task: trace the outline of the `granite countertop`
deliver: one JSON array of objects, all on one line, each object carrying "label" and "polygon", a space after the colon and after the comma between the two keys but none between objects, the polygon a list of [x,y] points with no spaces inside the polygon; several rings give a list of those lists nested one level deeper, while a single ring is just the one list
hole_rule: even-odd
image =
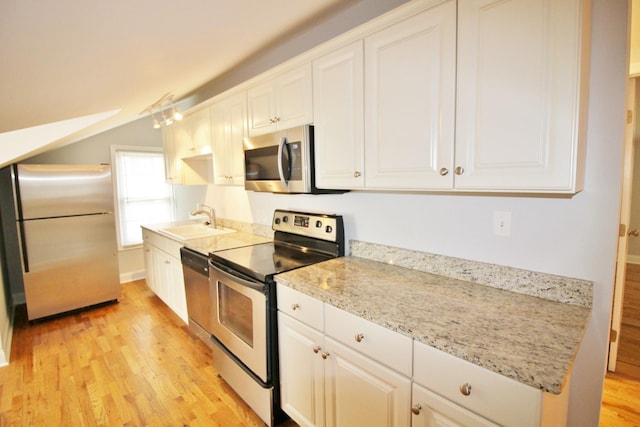
[{"label": "granite countertop", "polygon": [[554,301],[443,276],[396,266],[368,259],[350,256],[335,259],[277,275],[277,282],[358,316],[472,363],[544,391],[559,394],[567,378],[588,322],[591,310],[587,307]]},{"label": "granite countertop", "polygon": [[203,221],[192,221],[181,221],[175,222],[144,225],[142,227],[183,244],[184,246],[206,255],[212,252],[245,246],[263,243],[271,241],[272,239],[240,231],[236,231],[232,233],[200,238],[184,240],[179,239],[174,235],[162,232],[163,228],[179,226],[189,224],[200,223]]}]

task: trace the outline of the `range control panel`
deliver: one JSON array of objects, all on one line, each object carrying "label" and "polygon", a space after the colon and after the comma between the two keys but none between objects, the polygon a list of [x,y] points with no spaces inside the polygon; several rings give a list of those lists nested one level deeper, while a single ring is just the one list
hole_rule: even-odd
[{"label": "range control panel", "polygon": [[344,228],[342,216],[336,215],[318,214],[281,210],[275,210],[272,225],[272,230],[305,236],[334,242],[338,242],[344,239]]}]

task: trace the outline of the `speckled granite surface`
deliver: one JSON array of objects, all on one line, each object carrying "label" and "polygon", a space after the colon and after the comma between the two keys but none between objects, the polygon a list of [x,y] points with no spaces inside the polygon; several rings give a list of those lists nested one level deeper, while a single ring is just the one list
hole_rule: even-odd
[{"label": "speckled granite surface", "polygon": [[590,308],[548,300],[456,279],[351,256],[331,260],[275,276],[277,282],[380,325],[485,368],[547,392],[560,394],[583,336],[590,314]]},{"label": "speckled granite surface", "polygon": [[560,302],[579,305],[586,307],[591,307],[593,295],[593,283],[588,281],[518,269],[456,258],[352,240],[350,244],[350,255],[435,274],[538,297]]},{"label": "speckled granite surface", "polygon": [[178,241],[186,246],[203,254],[207,255],[211,252],[249,245],[264,243],[272,240],[273,236],[273,231],[270,237],[265,237],[263,233],[259,235],[249,232],[254,230],[250,227],[246,227],[236,228],[231,225],[240,225],[240,223],[228,223],[223,221],[220,225],[226,228],[232,228],[239,231],[229,234],[225,234],[217,236],[184,240],[180,240],[170,234],[166,234],[162,232],[162,228],[202,222],[200,221],[182,221],[166,223],[145,225],[142,227],[160,234],[168,238]]}]

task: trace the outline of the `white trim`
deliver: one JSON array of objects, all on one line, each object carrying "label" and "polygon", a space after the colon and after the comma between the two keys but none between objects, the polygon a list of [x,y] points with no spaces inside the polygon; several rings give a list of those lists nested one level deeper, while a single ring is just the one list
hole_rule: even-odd
[{"label": "white trim", "polygon": [[8,365],[10,357],[11,351],[12,340],[14,320],[15,314],[15,303],[11,308],[11,312],[10,319],[5,330],[1,332],[1,337],[4,337],[0,350],[0,367]]},{"label": "white trim", "polygon": [[[139,245],[133,245],[123,246],[121,240],[121,229],[120,210],[117,178],[118,174],[117,169],[118,165],[116,161],[116,153],[120,151],[146,153],[160,153],[164,155],[162,147],[148,146],[115,145],[111,145],[110,153],[112,169],[112,178],[113,198],[116,232],[118,250],[123,251],[139,247]],[[174,218],[175,216],[175,196],[173,186],[171,186],[171,194],[174,201],[172,204]]]},{"label": "white trim", "polygon": [[143,270],[134,271],[132,272],[128,272],[120,274],[120,282],[121,284],[130,282],[146,278],[145,272],[144,268]]}]

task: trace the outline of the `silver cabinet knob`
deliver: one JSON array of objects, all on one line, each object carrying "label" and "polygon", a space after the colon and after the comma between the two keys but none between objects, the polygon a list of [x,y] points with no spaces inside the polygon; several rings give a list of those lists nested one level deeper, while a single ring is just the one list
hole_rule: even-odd
[{"label": "silver cabinet knob", "polygon": [[460,392],[465,396],[469,396],[471,393],[472,387],[469,383],[465,383],[460,386]]},{"label": "silver cabinet knob", "polygon": [[362,341],[364,338],[364,334],[360,333],[359,333],[357,334],[356,334],[354,338],[356,342],[362,342]]},{"label": "silver cabinet knob", "polygon": [[298,310],[300,307],[300,305],[296,303],[295,303],[291,305],[291,309],[294,311]]},{"label": "silver cabinet knob", "polygon": [[464,172],[464,168],[460,166],[456,167],[454,171],[456,175],[462,175]]},{"label": "silver cabinet knob", "polygon": [[415,415],[419,415],[421,411],[422,407],[421,405],[417,403],[418,404],[413,405],[411,409],[412,413]]},{"label": "silver cabinet knob", "polygon": [[439,174],[442,176],[446,176],[448,173],[448,169],[443,167],[439,170]]},{"label": "silver cabinet knob", "polygon": [[314,346],[313,348],[313,352],[317,354],[321,349],[321,347],[319,346]]},{"label": "silver cabinet knob", "polygon": [[353,177],[354,176],[356,178],[360,177],[361,176],[361,172],[357,171],[354,171]]},{"label": "silver cabinet knob", "polygon": [[325,352],[324,351],[321,355],[322,358],[326,360],[329,356],[329,353]]}]

